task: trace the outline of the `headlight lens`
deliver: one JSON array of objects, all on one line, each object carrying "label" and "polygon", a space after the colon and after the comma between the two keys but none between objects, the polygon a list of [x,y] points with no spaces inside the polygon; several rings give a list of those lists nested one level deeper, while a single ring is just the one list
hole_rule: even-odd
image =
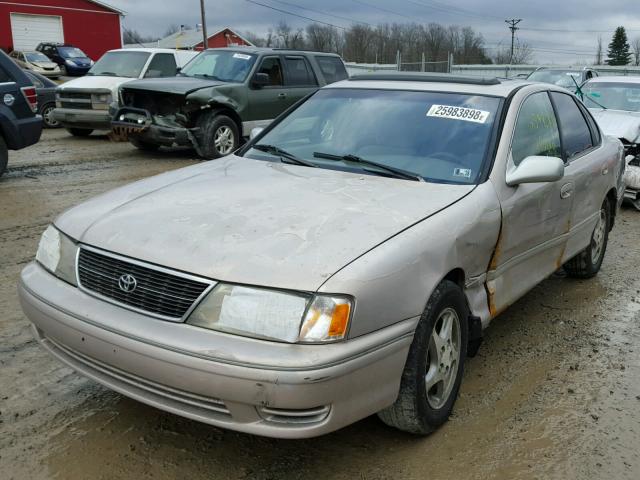
[{"label": "headlight lens", "polygon": [[288,293],[273,290],[223,284],[219,284],[201,303],[190,316],[187,323],[209,329],[258,338],[294,343],[299,342],[324,342],[340,340],[345,337],[351,312],[351,301],[345,297],[310,296],[306,294]]},{"label": "headlight lens", "polygon": [[77,66],[77,65],[74,61],[70,60],[65,60],[65,63],[70,66]]},{"label": "headlight lens", "polygon": [[76,271],[75,267],[77,250],[77,246],[73,241],[57,230],[54,226],[50,225],[45,231],[41,238],[36,256],[36,260],[46,269],[63,280],[73,285],[77,285]]}]

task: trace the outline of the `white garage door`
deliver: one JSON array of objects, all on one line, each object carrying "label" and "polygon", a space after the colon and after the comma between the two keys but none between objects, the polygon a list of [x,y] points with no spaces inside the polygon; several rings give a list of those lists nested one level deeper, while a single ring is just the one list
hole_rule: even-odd
[{"label": "white garage door", "polygon": [[64,39],[62,23],[62,18],[58,16],[38,15],[32,15],[11,13],[11,24],[14,50],[34,50],[37,45],[41,42],[55,42],[64,43]]}]

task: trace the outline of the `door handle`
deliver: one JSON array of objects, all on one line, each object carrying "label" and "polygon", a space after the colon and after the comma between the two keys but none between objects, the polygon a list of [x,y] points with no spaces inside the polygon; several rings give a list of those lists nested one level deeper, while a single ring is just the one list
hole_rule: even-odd
[{"label": "door handle", "polygon": [[570,198],[573,193],[574,189],[574,185],[571,183],[567,183],[562,186],[560,191],[560,195],[562,199]]},{"label": "door handle", "polygon": [[279,99],[285,99],[287,95],[285,94],[287,93],[279,93],[278,96]]}]

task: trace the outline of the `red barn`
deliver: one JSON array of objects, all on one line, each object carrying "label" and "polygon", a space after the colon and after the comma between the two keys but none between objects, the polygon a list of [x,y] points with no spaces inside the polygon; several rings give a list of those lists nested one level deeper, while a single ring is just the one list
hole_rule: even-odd
[{"label": "red barn", "polygon": [[122,47],[121,18],[125,13],[100,1],[88,0],[18,0],[8,1],[0,0],[0,48],[8,52],[14,50],[34,50],[39,42],[55,42],[71,44],[80,48],[92,59],[97,60],[108,50]]},{"label": "red barn", "polygon": [[[183,28],[179,31],[159,41],[157,46],[163,48],[193,50],[203,50],[203,35],[202,30],[198,29],[188,30]],[[208,48],[216,48],[232,46],[254,46],[253,44],[229,28],[225,28],[214,33],[208,35]]]}]

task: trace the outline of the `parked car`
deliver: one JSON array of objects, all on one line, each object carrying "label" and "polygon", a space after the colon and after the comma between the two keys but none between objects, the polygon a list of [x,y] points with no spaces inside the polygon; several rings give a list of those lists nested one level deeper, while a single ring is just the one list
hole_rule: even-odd
[{"label": "parked car", "polygon": [[254,127],[265,126],[281,113],[320,87],[349,77],[340,56],[332,54],[263,48],[214,48],[201,53],[182,70],[178,78],[133,81],[121,89],[123,106],[116,114],[113,122],[114,132],[127,136],[132,144],[143,150],[155,150],[162,146],[191,146],[204,158],[217,158],[233,152]]},{"label": "parked car", "polygon": [[195,56],[197,52],[152,48],[141,48],[137,49],[122,49],[107,51],[85,76],[65,83],[58,88],[57,108],[54,112],[54,118],[74,136],[88,136],[95,130],[110,130],[112,115],[118,107],[118,91],[120,86],[135,79],[146,78],[175,77],[181,67]]},{"label": "parked car", "polygon": [[58,78],[61,74],[60,66],[50,60],[47,56],[40,52],[34,51],[15,51],[10,53],[10,57],[23,69],[33,71],[39,74],[52,78]]},{"label": "parked car", "polygon": [[598,72],[587,67],[581,68],[558,68],[540,67],[530,74],[527,78],[529,81],[533,81],[547,83],[563,87],[575,93],[578,93],[582,84],[588,80],[598,77]]},{"label": "parked car", "polygon": [[640,76],[608,76],[591,80],[583,86],[583,100],[599,124],[603,132],[619,139],[624,144],[627,165],[625,173],[625,180],[626,186],[625,197],[636,209],[640,210]]},{"label": "parked car", "polygon": [[48,57],[51,61],[58,65],[61,71],[62,75],[73,76],[80,76],[86,74],[95,62],[87,56],[82,50],[72,45],[56,43],[40,43],[36,48],[37,51],[42,53]]},{"label": "parked car", "polygon": [[603,136],[587,109],[572,95],[554,85],[430,74],[372,74],[325,86],[283,115],[232,156],[156,176],[113,191],[63,213],[43,234],[35,261],[23,269],[19,289],[22,305],[42,346],[65,364],[123,394],[168,411],[225,428],[274,437],[299,438],[324,434],[377,412],[385,423],[416,434],[427,434],[447,420],[457,396],[466,357],[475,355],[484,328],[503,310],[563,265],[568,276],[586,278],[598,274],[622,196],[623,148],[618,140]]},{"label": "parked car", "polygon": [[56,128],[60,126],[58,122],[53,117],[52,113],[55,108],[55,100],[57,84],[49,79],[33,71],[24,70],[25,73],[35,87],[37,96],[38,108],[37,113],[42,116],[44,127],[49,128]]},{"label": "parked car", "polygon": [[0,50],[0,176],[5,172],[8,161],[8,150],[19,150],[38,142],[42,129],[42,118],[36,115],[38,105],[36,89],[21,68],[6,54]]}]

